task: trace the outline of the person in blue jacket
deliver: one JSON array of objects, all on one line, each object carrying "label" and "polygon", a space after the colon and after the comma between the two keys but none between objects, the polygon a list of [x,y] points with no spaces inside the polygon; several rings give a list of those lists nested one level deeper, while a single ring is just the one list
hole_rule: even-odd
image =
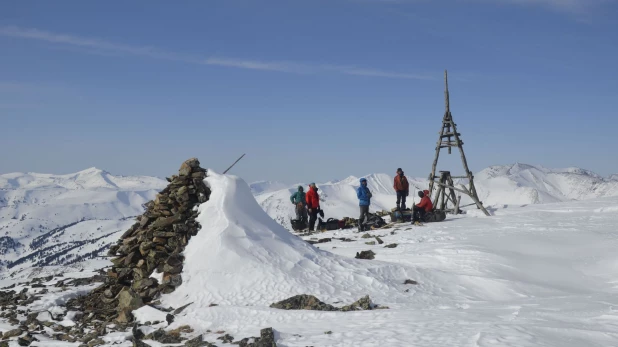
[{"label": "person in blue jacket", "polygon": [[357,190],[357,196],[359,200],[360,216],[358,222],[358,231],[361,232],[361,226],[366,216],[368,218],[370,202],[372,194],[367,186],[367,180],[364,178],[360,178],[360,186]]}]

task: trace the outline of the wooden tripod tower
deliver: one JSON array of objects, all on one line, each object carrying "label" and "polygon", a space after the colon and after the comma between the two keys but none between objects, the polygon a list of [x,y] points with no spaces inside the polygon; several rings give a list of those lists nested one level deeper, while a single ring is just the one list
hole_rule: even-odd
[{"label": "wooden tripod tower", "polygon": [[[482,209],[486,215],[490,215],[479,200],[473,180],[473,173],[469,170],[463,147],[463,142],[460,138],[461,134],[457,132],[456,124],[454,123],[450,109],[447,72],[445,69],[445,113],[442,122],[442,126],[436,147],[436,152],[429,179],[430,183],[429,190],[433,196],[434,185],[437,185],[437,193],[434,197],[433,203],[435,208],[448,212],[452,212],[456,214],[460,212],[459,208],[465,206],[459,206],[461,196],[456,198],[455,190],[470,196],[479,209]],[[456,147],[459,149],[463,165],[465,172],[465,176],[451,176],[450,171],[440,171],[440,176],[436,175],[436,171],[440,152],[442,148],[448,148],[448,154],[451,154],[452,147]],[[461,189],[455,188],[453,178],[468,179],[468,187],[461,185]],[[455,206],[448,209],[447,205],[449,201]]]}]

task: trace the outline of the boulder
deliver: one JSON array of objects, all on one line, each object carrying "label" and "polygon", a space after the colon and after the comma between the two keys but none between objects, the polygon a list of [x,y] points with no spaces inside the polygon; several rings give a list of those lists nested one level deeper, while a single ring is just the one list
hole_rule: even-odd
[{"label": "boulder", "polygon": [[144,305],[141,297],[130,288],[124,287],[117,296],[118,302],[118,310],[121,311],[129,310],[130,311],[136,310]]},{"label": "boulder", "polygon": [[271,308],[275,308],[287,310],[308,310],[331,311],[337,311],[338,309],[333,306],[320,301],[318,298],[312,295],[297,295],[279,302],[270,305]]}]

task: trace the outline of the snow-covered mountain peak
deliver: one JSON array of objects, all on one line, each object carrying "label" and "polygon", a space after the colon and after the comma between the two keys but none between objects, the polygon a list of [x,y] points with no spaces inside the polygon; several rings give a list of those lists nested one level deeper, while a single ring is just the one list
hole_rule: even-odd
[{"label": "snow-covered mountain peak", "polygon": [[12,190],[21,189],[29,190],[52,189],[83,190],[139,190],[162,189],[165,185],[165,180],[159,178],[146,176],[115,176],[104,170],[94,167],[73,173],[60,175],[39,173],[10,173],[0,175],[0,189]]},{"label": "snow-covered mountain peak", "polygon": [[255,195],[279,190],[288,188],[293,186],[280,182],[276,181],[269,181],[263,180],[254,182],[249,185],[252,193]]},{"label": "snow-covered mountain peak", "polygon": [[110,173],[105,170],[103,170],[95,167],[91,167],[80,171],[74,174],[81,175],[95,175],[108,174]]}]

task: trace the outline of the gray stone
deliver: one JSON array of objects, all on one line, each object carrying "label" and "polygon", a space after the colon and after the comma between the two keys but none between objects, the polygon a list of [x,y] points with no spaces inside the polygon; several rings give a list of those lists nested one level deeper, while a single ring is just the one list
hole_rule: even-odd
[{"label": "gray stone", "polygon": [[350,305],[345,306],[341,308],[341,311],[345,311],[364,310],[372,310],[374,306],[369,297],[370,296],[366,296],[362,298],[355,302]]},{"label": "gray stone", "polygon": [[271,308],[274,308],[286,310],[308,310],[331,311],[337,311],[338,309],[333,306],[320,301],[318,298],[312,295],[297,295],[287,299],[270,305]]},{"label": "gray stone", "polygon": [[184,345],[186,347],[216,347],[209,342],[203,341],[202,335],[200,335],[195,338],[187,341],[186,341]]},{"label": "gray stone", "polygon": [[171,286],[176,287],[180,286],[182,283],[182,278],[180,274],[164,274],[163,279],[163,284],[167,284]]},{"label": "gray stone", "polygon": [[116,320],[118,323],[122,323],[125,324],[130,322],[133,321],[133,316],[130,310],[124,310],[119,312],[117,317]]},{"label": "gray stone", "polygon": [[18,328],[19,329],[14,329],[6,332],[3,334],[3,338],[7,339],[9,338],[18,336],[22,334],[23,332],[22,330]]},{"label": "gray stone", "polygon": [[132,311],[137,309],[143,306],[144,304],[140,296],[131,289],[127,287],[124,287],[117,296],[118,302],[118,310],[121,311],[127,310]]},{"label": "gray stone", "polygon": [[87,344],[88,346],[89,347],[93,347],[103,345],[105,344],[105,341],[103,339],[99,338],[92,340]]},{"label": "gray stone", "polygon": [[355,258],[360,259],[368,259],[370,260],[375,258],[375,254],[373,251],[369,250],[367,251],[365,251],[357,252]]}]

